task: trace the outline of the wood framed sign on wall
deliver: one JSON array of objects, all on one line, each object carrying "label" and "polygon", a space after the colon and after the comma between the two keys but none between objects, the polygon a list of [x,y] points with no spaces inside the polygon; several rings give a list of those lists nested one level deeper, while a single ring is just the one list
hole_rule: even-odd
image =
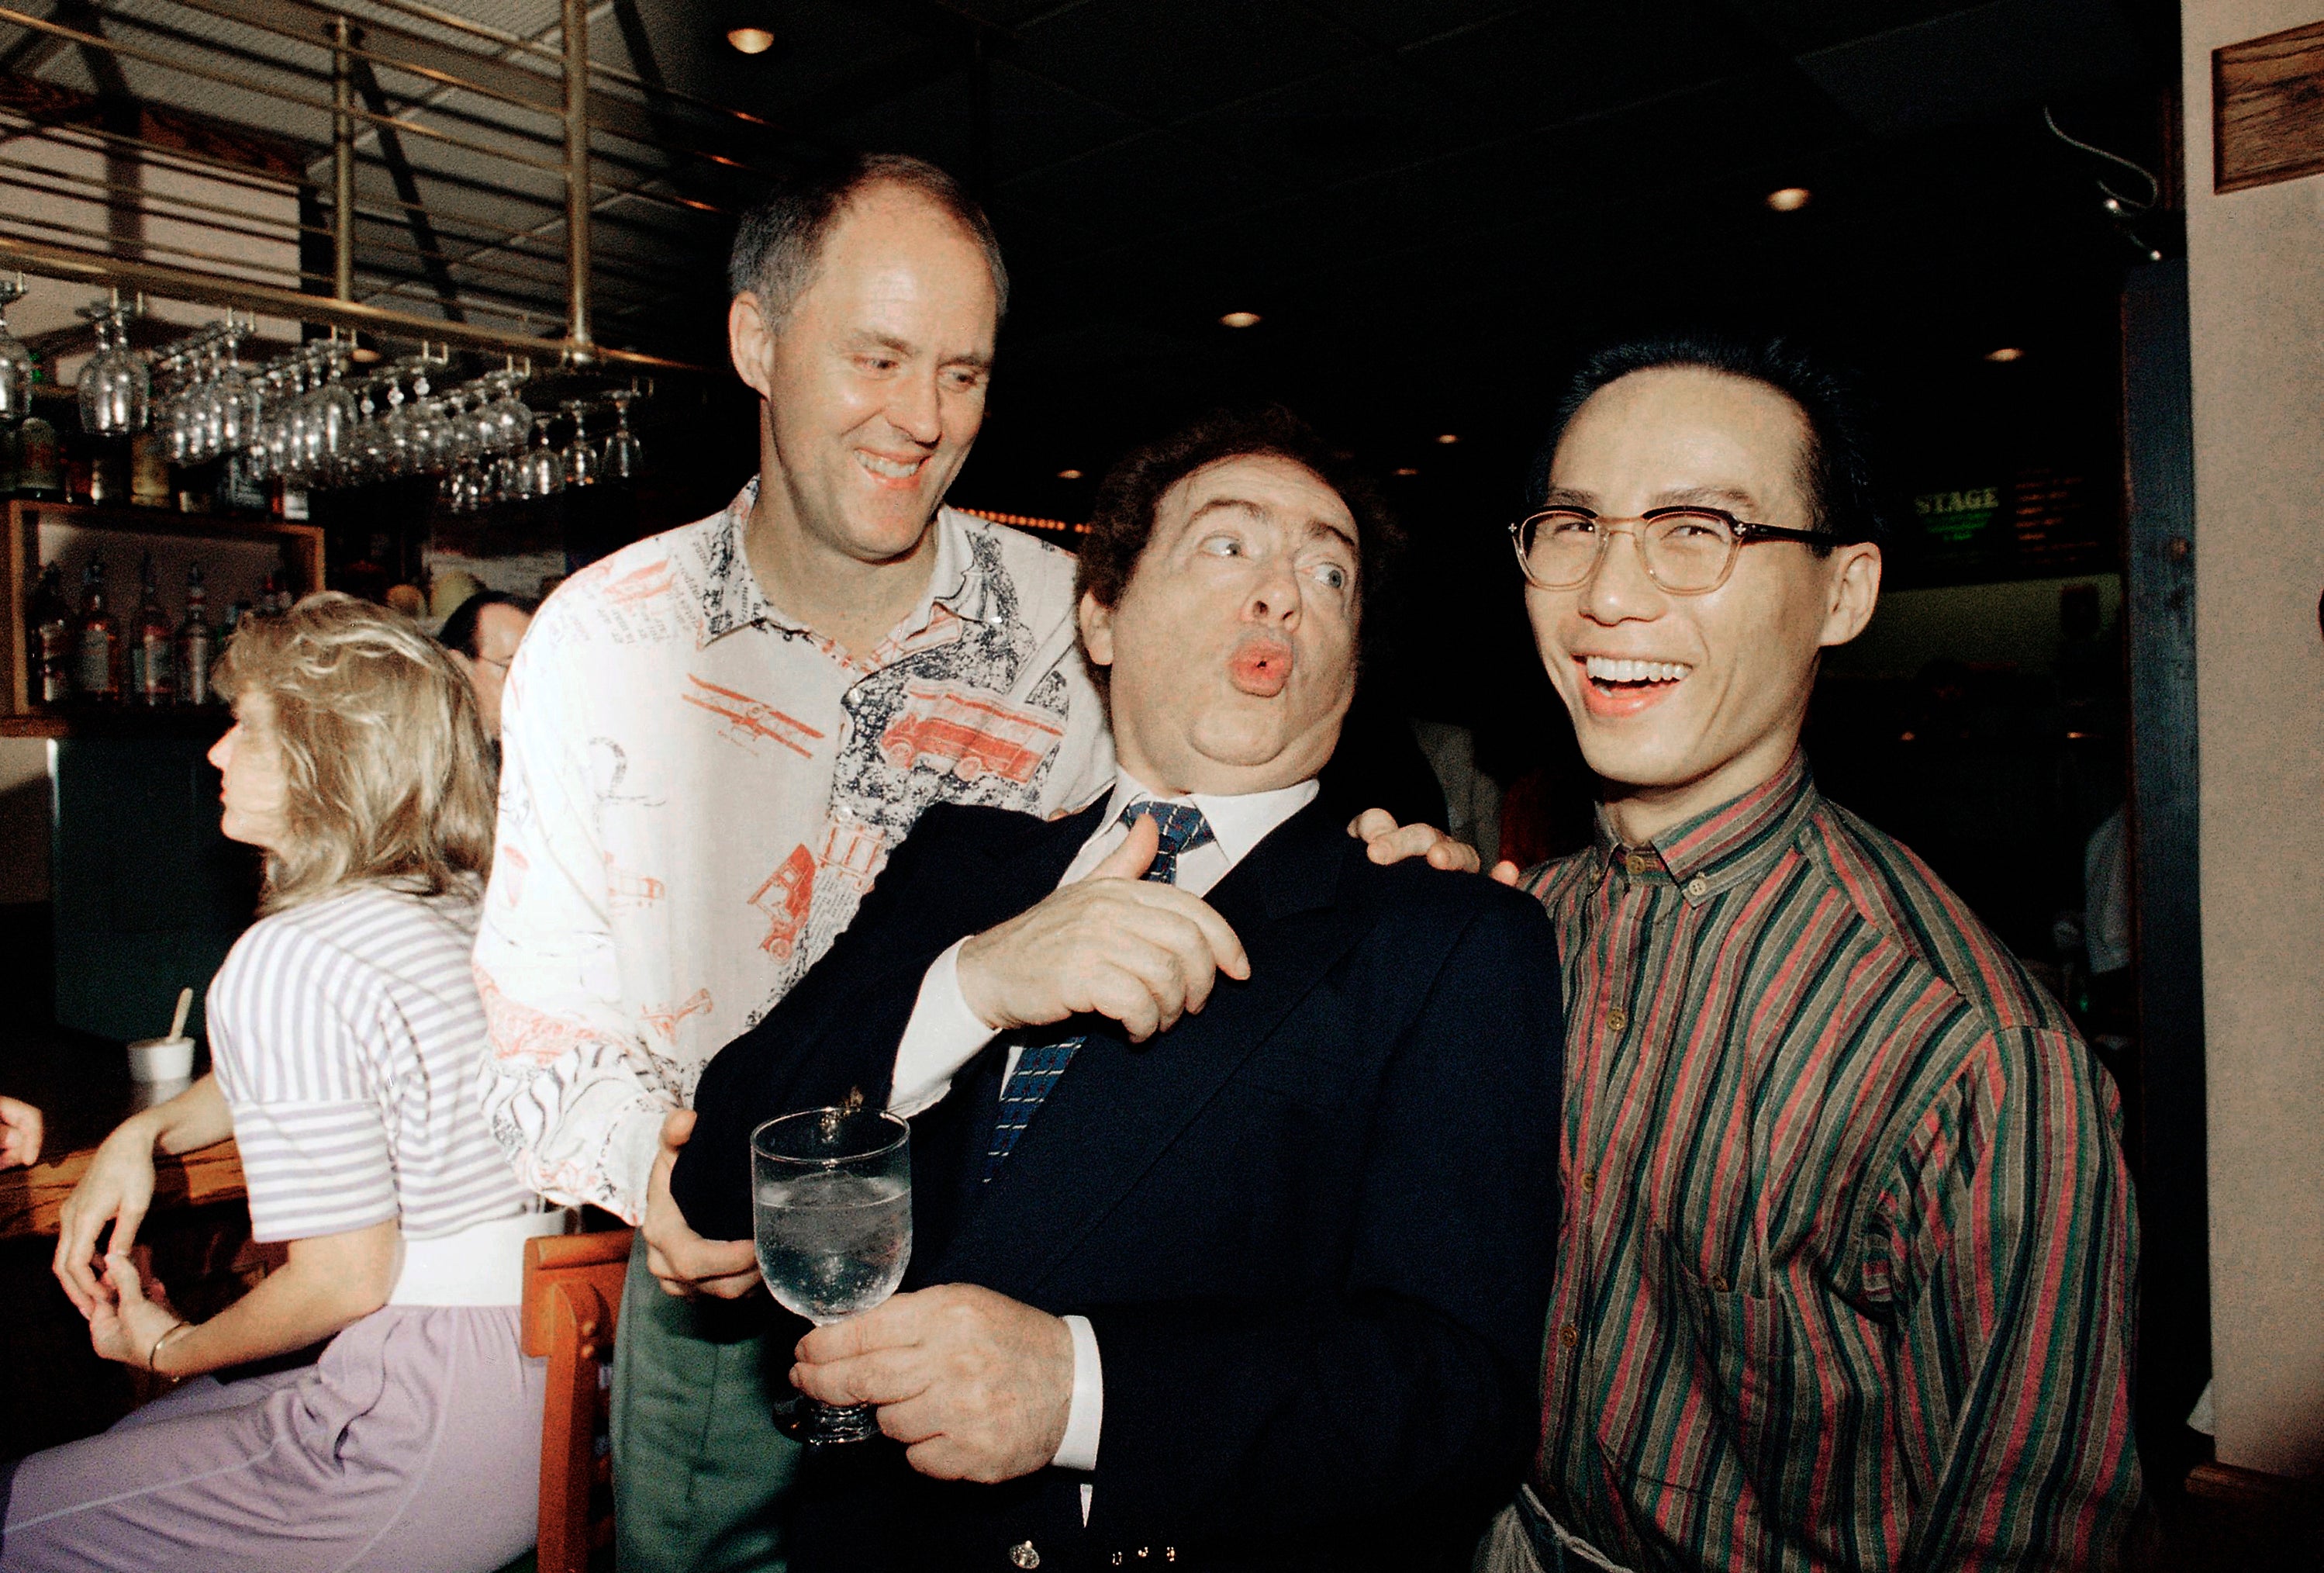
[{"label": "wood framed sign on wall", "polygon": [[2213,51],[2215,191],[2227,193],[2324,171],[2324,22],[2319,22]]}]

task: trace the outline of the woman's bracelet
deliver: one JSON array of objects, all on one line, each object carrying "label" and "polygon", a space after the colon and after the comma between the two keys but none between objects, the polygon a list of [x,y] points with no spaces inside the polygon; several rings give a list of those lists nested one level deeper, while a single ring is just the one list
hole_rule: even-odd
[{"label": "woman's bracelet", "polygon": [[159,1335],[149,1350],[147,1364],[149,1374],[160,1375],[156,1363],[161,1349],[169,1340],[180,1333],[186,1331],[193,1324],[180,1320]]}]

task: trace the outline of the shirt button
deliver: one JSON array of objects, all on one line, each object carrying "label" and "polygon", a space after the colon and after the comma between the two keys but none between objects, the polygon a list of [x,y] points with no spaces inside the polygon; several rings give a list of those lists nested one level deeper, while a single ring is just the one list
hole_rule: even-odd
[{"label": "shirt button", "polygon": [[1027,1540],[1010,1548],[1008,1553],[1009,1561],[1018,1568],[1028,1570],[1038,1568],[1041,1561],[1040,1554],[1030,1541]]},{"label": "shirt button", "polygon": [[1558,1331],[1558,1338],[1562,1346],[1570,1349],[1576,1347],[1580,1341],[1580,1332],[1577,1325],[1567,1323],[1561,1326]]},{"label": "shirt button", "polygon": [[1586,1194],[1593,1194],[1596,1187],[1596,1176],[1594,1170],[1584,1170],[1580,1178],[1581,1189]]},{"label": "shirt button", "polygon": [[1608,1027],[1612,1032],[1619,1033],[1626,1031],[1628,1020],[1628,1013],[1619,1006],[1609,1009],[1605,1020]]},{"label": "shirt button", "polygon": [[1703,877],[1699,875],[1690,879],[1685,887],[1685,893],[1689,897],[1700,899],[1708,893],[1708,881]]},{"label": "shirt button", "polygon": [[1729,1282],[1722,1274],[1713,1273],[1709,1280],[1709,1287],[1715,1292],[1724,1293],[1729,1290]]},{"label": "shirt button", "polygon": [[1626,865],[1628,872],[1635,875],[1646,874],[1653,865],[1651,858],[1642,854],[1633,853],[1626,856]]}]

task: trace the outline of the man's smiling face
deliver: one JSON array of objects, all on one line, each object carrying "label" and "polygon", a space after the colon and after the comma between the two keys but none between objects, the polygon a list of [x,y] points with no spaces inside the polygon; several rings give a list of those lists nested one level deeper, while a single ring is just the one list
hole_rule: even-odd
[{"label": "man's smiling face", "polygon": [[997,297],[985,253],[960,224],[925,197],[891,184],[859,192],[829,232],[810,280],[774,332],[752,339],[760,353],[737,367],[764,398],[781,486],[804,532],[859,562],[886,562],[914,551],[981,428],[997,325]]},{"label": "man's smiling face", "polygon": [[[1804,545],[1774,541],[1742,547],[1728,581],[1707,594],[1672,596],[1646,575],[1634,536],[1618,532],[1583,585],[1556,591],[1527,586],[1526,606],[1547,671],[1571,712],[1583,754],[1614,796],[1668,805],[1670,821],[1743,793],[1783,767],[1803,725],[1821,647],[1851,639],[1869,616],[1878,583],[1878,549],[1848,545],[1822,558]],[[1649,508],[1690,504],[1720,508],[1745,521],[1797,530],[1812,526],[1804,463],[1811,432],[1800,410],[1787,396],[1758,382],[1689,366],[1632,372],[1595,392],[1568,422],[1553,458],[1545,504],[1583,506],[1608,519],[1632,519]]]}]

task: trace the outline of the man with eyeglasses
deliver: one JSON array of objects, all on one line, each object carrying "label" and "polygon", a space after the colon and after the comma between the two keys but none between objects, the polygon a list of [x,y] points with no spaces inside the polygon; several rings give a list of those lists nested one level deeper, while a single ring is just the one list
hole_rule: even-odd
[{"label": "man with eyeglasses", "polygon": [[1595,845],[1522,876],[1558,927],[1569,1040],[1562,1163],[1566,1199],[1544,1354],[1543,1434],[1532,1480],[1480,1553],[1491,1569],[2086,1568],[2116,1562],[2143,1512],[2129,1404],[2135,1239],[2115,1093],[2066,1017],[1981,923],[1906,850],[1818,793],[1798,744],[1822,650],[1856,637],[1873,614],[1881,578],[1880,510],[1849,386],[1784,341],[1685,336],[1624,344],[1592,357],[1570,386],[1536,481],[1538,511],[1512,529],[1538,648],[1603,790]]}]

